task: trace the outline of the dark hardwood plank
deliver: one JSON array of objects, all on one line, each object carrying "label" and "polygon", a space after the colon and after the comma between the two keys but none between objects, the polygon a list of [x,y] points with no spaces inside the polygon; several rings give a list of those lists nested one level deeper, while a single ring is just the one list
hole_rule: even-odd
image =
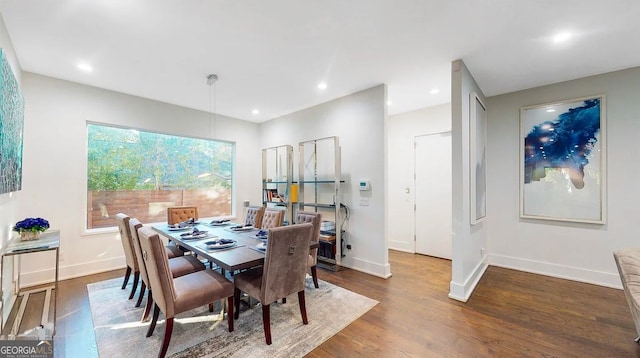
[{"label": "dark hardwood plank", "polygon": [[[348,269],[337,272],[318,270],[319,278],[380,301],[377,306],[310,353],[309,357],[634,357],[640,356],[640,347],[634,342],[635,330],[623,291],[592,285],[495,267],[488,269],[468,303],[462,303],[448,298],[451,269],[450,261],[425,256],[389,251],[393,277],[386,280]],[[60,282],[60,299],[55,351],[57,357],[98,357],[86,288],[87,284],[125,275],[124,269]]]},{"label": "dark hardwood plank", "polygon": [[54,353],[56,357],[98,357],[97,347],[93,330],[93,325],[86,286],[90,283],[98,282],[116,277],[124,277],[125,270],[123,269],[62,281],[59,283],[60,291],[59,295],[58,318],[56,332],[54,339]]},{"label": "dark hardwood plank", "polygon": [[456,357],[508,357],[531,356],[554,357],[640,357],[640,347],[633,342],[635,331],[623,291],[592,285],[490,266],[467,304],[447,298],[451,276],[450,261],[398,252],[389,251],[393,277],[385,281],[351,270],[336,272],[320,271],[320,278],[382,302],[361,318],[311,352],[309,357],[384,356]]}]

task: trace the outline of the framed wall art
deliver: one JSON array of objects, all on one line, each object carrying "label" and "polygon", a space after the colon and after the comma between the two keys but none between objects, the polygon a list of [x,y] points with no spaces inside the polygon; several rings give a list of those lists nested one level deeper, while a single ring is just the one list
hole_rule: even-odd
[{"label": "framed wall art", "polygon": [[0,69],[0,166],[0,194],[21,190],[22,180],[23,127],[24,103],[23,97],[10,65],[6,57],[4,50],[0,49],[1,64]]},{"label": "framed wall art", "polygon": [[486,152],[487,122],[486,107],[477,94],[474,92],[470,94],[470,182],[471,214],[470,218],[471,224],[476,224],[482,220],[486,215]]},{"label": "framed wall art", "polygon": [[604,224],[606,220],[606,146],[605,95],[598,95],[542,105],[523,107],[520,112],[521,143],[520,148],[520,217],[524,218]]}]

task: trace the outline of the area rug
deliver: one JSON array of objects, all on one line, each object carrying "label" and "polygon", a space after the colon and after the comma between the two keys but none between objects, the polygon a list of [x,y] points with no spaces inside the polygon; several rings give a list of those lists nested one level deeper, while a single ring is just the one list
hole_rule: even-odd
[{"label": "area rug", "polygon": [[[326,282],[320,281],[320,289],[313,288],[312,280],[308,279],[305,294],[309,325],[303,325],[296,294],[289,296],[286,304],[278,303],[271,304],[271,319],[272,345],[266,346],[262,324],[262,314],[260,306],[245,310],[235,322],[235,332],[228,332],[226,320],[219,320],[216,312],[210,314],[206,306],[178,315],[174,321],[174,328],[167,355],[174,358],[185,357],[301,357],[308,353],[379,303],[374,300]],[[150,322],[139,323],[144,308],[134,308],[136,299],[128,300],[131,284],[121,291],[122,277],[87,285],[89,299],[98,350],[101,357],[133,356],[138,357],[157,355],[161,346],[165,327],[162,312],[152,337],[144,338]]]}]

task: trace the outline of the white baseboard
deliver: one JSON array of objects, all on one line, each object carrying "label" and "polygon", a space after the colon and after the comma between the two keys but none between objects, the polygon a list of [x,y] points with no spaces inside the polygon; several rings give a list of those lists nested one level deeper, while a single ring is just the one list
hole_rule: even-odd
[{"label": "white baseboard", "polygon": [[386,279],[392,276],[390,269],[390,265],[388,262],[384,265],[352,257],[348,257],[343,259],[342,266],[358,271],[363,272],[368,274]]},{"label": "white baseboard", "polygon": [[467,301],[473,292],[479,281],[488,267],[488,257],[489,256],[485,255],[476,266],[469,276],[465,280],[463,283],[457,283],[452,280],[450,283],[450,292],[448,296],[449,298],[464,302],[468,302]]},{"label": "white baseboard", "polygon": [[399,241],[389,240],[388,245],[389,245],[389,249],[411,253],[415,253],[415,246],[413,242]]},{"label": "white baseboard", "polygon": [[496,266],[559,278],[564,279],[592,284],[618,289],[622,289],[622,284],[620,280],[618,272],[613,273],[591,270],[539,261],[513,257],[493,254],[490,254],[490,264]]},{"label": "white baseboard", "polygon": [[[65,266],[61,262],[59,269],[59,281],[99,273],[123,268],[124,257],[117,257],[103,260],[77,264],[73,265]],[[53,282],[55,277],[55,268],[21,274],[20,282],[21,288],[29,287]]]}]

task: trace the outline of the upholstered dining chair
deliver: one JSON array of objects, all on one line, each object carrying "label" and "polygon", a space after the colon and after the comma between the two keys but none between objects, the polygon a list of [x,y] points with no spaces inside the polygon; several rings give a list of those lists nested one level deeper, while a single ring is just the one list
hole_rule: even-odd
[{"label": "upholstered dining chair", "polygon": [[171,207],[167,208],[167,221],[169,225],[171,225],[182,222],[192,219],[197,220],[198,218],[198,211],[197,207],[193,206],[182,206],[180,207]]},{"label": "upholstered dining chair", "polygon": [[265,208],[260,229],[270,229],[276,227],[280,227],[282,224],[284,216],[284,210],[273,208]]},{"label": "upholstered dining chair", "polygon": [[274,228],[269,230],[264,265],[234,275],[234,298],[236,309],[235,318],[239,318],[239,304],[241,292],[245,292],[250,296],[259,300],[261,304],[266,345],[272,344],[270,325],[270,305],[279,299],[283,298],[297,291],[302,319],[304,324],[308,324],[304,295],[306,270],[309,251],[309,241],[313,227],[310,223],[305,223]]},{"label": "upholstered dining chair", "polygon": [[[310,240],[312,242],[318,242],[319,240],[321,220],[321,213],[301,211],[296,212],[296,218],[295,223],[298,224],[308,222],[312,224],[313,228]],[[307,265],[308,273],[311,274],[314,284],[315,288],[319,288],[317,273],[317,258],[318,248],[316,247],[309,250],[309,256]]]},{"label": "upholstered dining chair", "polygon": [[129,223],[130,217],[122,213],[118,213],[116,216],[116,220],[120,234],[121,242],[124,250],[126,265],[127,265],[124,280],[121,289],[125,289],[128,283],[131,273],[134,272],[134,277],[133,286],[128,299],[133,299],[139,280],[139,270],[138,263],[136,259],[132,241],[131,238]]},{"label": "upholstered dining chair", "polygon": [[619,250],[613,252],[614,259],[619,273],[627,303],[629,307],[636,331],[637,336],[634,340],[635,342],[640,344],[640,248],[631,248]]},{"label": "upholstered dining chair", "polygon": [[205,270],[179,277],[173,278],[169,268],[169,263],[163,247],[164,246],[157,233],[148,227],[142,227],[138,231],[143,257],[145,263],[152,292],[154,292],[154,314],[146,337],[152,336],[161,310],[165,316],[166,324],[163,342],[159,355],[160,358],[165,356],[170,342],[174,319],[176,315],[201,306],[209,305],[211,312],[213,303],[226,297],[228,306],[227,313],[229,332],[233,331],[233,298],[234,288],[233,284],[217,272],[210,270]]},{"label": "upholstered dining chair", "polygon": [[261,225],[264,212],[265,208],[261,206],[248,206],[245,221],[245,225],[251,225],[255,227],[256,228],[261,228]]},{"label": "upholstered dining chair", "polygon": [[[147,300],[141,321],[143,322],[147,320],[151,308],[153,304],[153,298],[151,289],[149,282],[148,275],[142,254],[138,232],[143,225],[134,217],[129,220],[130,231],[140,272],[140,276],[142,280],[141,290],[135,307],[140,307],[146,288],[147,290]],[[195,257],[190,255],[182,256],[172,256],[168,254],[171,252],[166,245],[165,248],[169,262],[169,268],[174,278],[206,269],[205,266]]]}]

